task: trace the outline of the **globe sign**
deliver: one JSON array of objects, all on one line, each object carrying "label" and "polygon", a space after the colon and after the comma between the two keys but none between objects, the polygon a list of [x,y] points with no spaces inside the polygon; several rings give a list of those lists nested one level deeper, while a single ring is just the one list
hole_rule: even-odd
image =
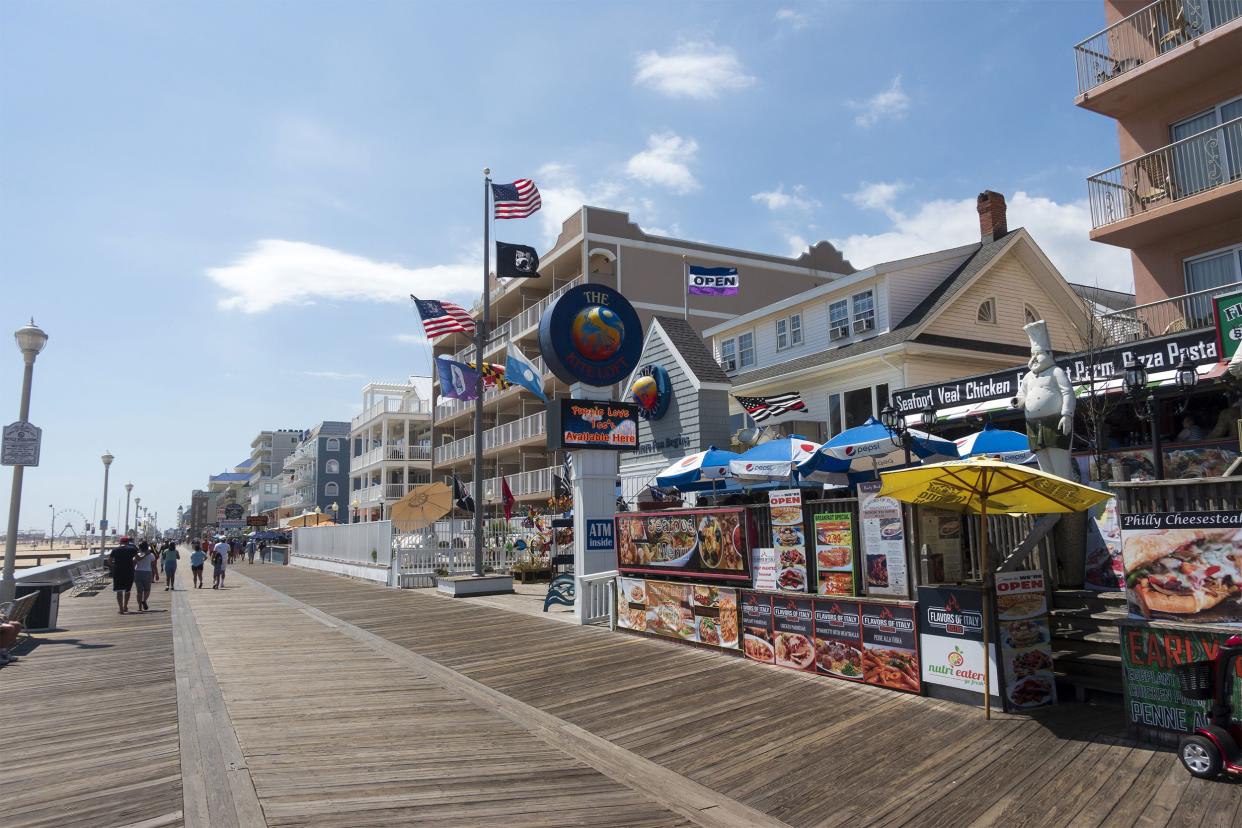
[{"label": "globe sign", "polygon": [[541,353],[549,369],[562,381],[604,387],[623,381],[633,372],[642,348],[642,327],[636,311],[623,295],[607,285],[587,283],[570,289],[556,299],[540,320],[539,337]]},{"label": "globe sign", "polygon": [[671,384],[666,370],[661,365],[647,364],[640,369],[630,387],[630,397],[638,406],[640,416],[647,420],[658,419],[666,413],[671,397]]}]

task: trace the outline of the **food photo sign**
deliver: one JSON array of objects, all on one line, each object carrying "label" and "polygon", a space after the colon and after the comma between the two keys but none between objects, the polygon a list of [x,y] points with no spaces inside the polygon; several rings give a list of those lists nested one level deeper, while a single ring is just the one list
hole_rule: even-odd
[{"label": "food photo sign", "polygon": [[1041,570],[997,573],[995,577],[995,605],[1004,674],[1004,697],[1007,709],[1020,710],[1057,703],[1049,628],[1045,578]]},{"label": "food photo sign", "polygon": [[878,481],[860,482],[857,487],[862,528],[862,566],[867,594],[906,598],[909,594],[906,561],[905,530],[901,504],[893,498],[877,496],[882,484]]},{"label": "food photo sign", "polygon": [[808,592],[808,570],[806,556],[806,541],[804,533],[801,491],[797,489],[769,491],[772,544],[777,554],[776,588],[781,592]]},{"label": "food photo sign", "polygon": [[818,595],[851,596],[855,595],[854,564],[854,533],[852,516],[849,512],[816,514],[813,518],[813,526],[815,534],[816,562]]},{"label": "food photo sign", "polygon": [[1132,514],[1120,516],[1122,553],[1127,599],[1132,617],[1193,623],[1242,623],[1242,510],[1197,512]]},{"label": "food photo sign", "polygon": [[735,589],[632,578],[618,578],[618,628],[728,649],[736,649],[739,645],[738,610],[738,593]]},{"label": "food photo sign", "polygon": [[615,516],[619,569],[624,574],[693,575],[714,579],[750,583],[750,555],[744,509],[722,509],[619,514]]}]

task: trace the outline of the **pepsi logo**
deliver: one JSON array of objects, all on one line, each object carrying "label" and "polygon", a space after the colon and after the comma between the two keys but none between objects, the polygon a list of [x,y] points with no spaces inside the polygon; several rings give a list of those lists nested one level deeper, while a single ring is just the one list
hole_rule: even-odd
[{"label": "pepsi logo", "polygon": [[749,463],[747,463],[745,467],[746,470],[749,471],[753,469],[753,464]]},{"label": "pepsi logo", "polygon": [[800,444],[800,448],[804,451],[809,452],[813,452],[816,447],[812,444],[806,443],[802,443],[804,444]]},{"label": "pepsi logo", "polygon": [[844,453],[848,456],[852,456],[855,452],[855,447],[851,446],[845,447]]},{"label": "pepsi logo", "polygon": [[692,464],[696,459],[695,457],[688,457],[679,464],[684,467]]}]

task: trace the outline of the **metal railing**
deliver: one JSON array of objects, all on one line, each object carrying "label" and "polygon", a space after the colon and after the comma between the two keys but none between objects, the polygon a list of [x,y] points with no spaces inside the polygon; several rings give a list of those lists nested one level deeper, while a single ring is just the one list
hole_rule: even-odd
[{"label": "metal railing", "polygon": [[353,459],[352,464],[353,468],[358,469],[383,461],[394,461],[401,462],[430,460],[432,453],[430,443],[408,446],[401,444],[391,444],[387,446],[376,446]]},{"label": "metal railing", "polygon": [[1093,230],[1142,213],[1151,208],[1162,206],[1242,179],[1242,116],[1203,131],[1089,177],[1087,183]]},{"label": "metal railing", "polygon": [[[546,434],[546,411],[542,411],[486,430],[483,435],[483,447],[485,451],[540,436]],[[469,436],[435,447],[435,461],[437,465],[473,456],[474,446],[474,435]]]},{"label": "metal railing", "polygon": [[1242,288],[1242,282],[1237,282],[1103,314],[1098,317],[1099,324],[1111,343],[1122,344],[1181,331],[1210,327],[1214,324],[1212,305],[1212,299],[1217,296],[1235,292]]},{"label": "metal railing", "polygon": [[1190,42],[1200,36],[1242,16],[1242,0],[1158,0],[1118,21],[1074,46],[1079,94],[1083,94],[1100,85],[1137,68],[1146,62]]},{"label": "metal railing", "polygon": [[[558,473],[561,467],[557,466],[539,469],[506,476],[512,494],[517,497],[546,494],[551,495],[553,474]],[[483,485],[484,501],[490,503],[500,502],[502,496],[501,477],[484,478]]]},{"label": "metal railing", "polygon": [[367,422],[385,413],[426,414],[431,414],[431,406],[429,401],[420,399],[403,399],[385,398],[351,419],[351,429],[357,429]]}]

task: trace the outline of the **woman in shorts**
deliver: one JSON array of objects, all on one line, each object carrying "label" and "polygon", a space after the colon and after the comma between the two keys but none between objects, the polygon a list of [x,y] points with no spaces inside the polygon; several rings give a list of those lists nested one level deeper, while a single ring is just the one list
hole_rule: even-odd
[{"label": "woman in shorts", "polygon": [[134,558],[134,584],[136,588],[139,611],[144,612],[149,609],[148,601],[153,578],[156,558],[148,543],[144,540],[139,546],[138,553]]}]

